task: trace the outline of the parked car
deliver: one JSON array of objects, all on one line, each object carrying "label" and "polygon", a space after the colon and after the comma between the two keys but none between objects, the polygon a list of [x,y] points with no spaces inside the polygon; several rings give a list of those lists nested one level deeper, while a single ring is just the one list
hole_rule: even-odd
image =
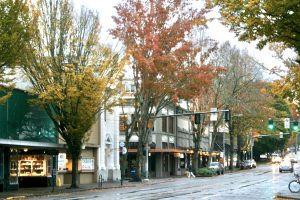
[{"label": "parked car", "polygon": [[279,167],[279,171],[280,173],[284,171],[288,171],[292,173],[294,171],[293,164],[293,163],[288,160],[284,160],[284,161],[280,163]]},{"label": "parked car", "polygon": [[252,164],[251,160],[245,160],[241,162],[240,167],[242,169],[251,169],[252,168]]},{"label": "parked car", "polygon": [[222,164],[219,162],[211,162],[208,168],[211,169],[213,169],[218,175],[223,174],[224,174],[224,168],[223,164]]},{"label": "parked car", "polygon": [[256,168],[257,166],[256,161],[253,159],[251,159],[250,162],[251,162],[251,166],[252,168]]}]

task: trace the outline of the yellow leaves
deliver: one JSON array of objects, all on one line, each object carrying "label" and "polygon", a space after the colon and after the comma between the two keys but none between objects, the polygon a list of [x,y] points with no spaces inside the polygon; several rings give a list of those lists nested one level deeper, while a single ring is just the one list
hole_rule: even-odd
[{"label": "yellow leaves", "polygon": [[251,9],[252,8],[257,6],[258,4],[259,6],[260,0],[249,0],[248,3],[247,5],[246,3],[246,7]]},{"label": "yellow leaves", "polygon": [[203,17],[204,18],[197,18],[192,21],[192,24],[195,26],[199,26],[206,25],[207,21],[207,19]]},{"label": "yellow leaves", "polygon": [[43,91],[39,94],[39,99],[43,102],[47,103],[52,102],[63,101],[65,97],[63,94],[63,90],[61,86],[57,84],[52,84],[50,85],[45,85],[45,87]]}]

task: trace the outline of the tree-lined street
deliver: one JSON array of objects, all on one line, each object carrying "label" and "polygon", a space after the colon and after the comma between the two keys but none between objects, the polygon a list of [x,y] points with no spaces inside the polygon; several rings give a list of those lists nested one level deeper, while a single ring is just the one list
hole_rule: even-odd
[{"label": "tree-lined street", "polygon": [[[289,152],[294,151],[299,159],[300,105],[299,16],[300,0],[255,0],[251,1],[227,0],[188,1],[184,0],[169,1],[165,0],[119,1],[110,16],[114,23],[107,29],[111,37],[119,42],[121,48],[100,42],[102,21],[97,10],[83,6],[79,11],[71,0],[0,0],[0,188],[0,192],[8,192],[34,186],[55,187],[61,184],[77,191],[41,197],[47,199],[247,199],[271,199],[279,193],[288,193],[288,183],[294,178],[292,173],[279,173],[278,165],[267,163],[275,153],[281,159]],[[259,50],[267,46],[273,50],[282,66],[265,66],[244,49],[234,45],[229,41],[220,44],[205,33],[212,20],[218,20],[228,27],[242,41],[255,42]],[[28,106],[14,100],[13,91],[33,97],[27,102],[45,112],[51,123],[45,130],[45,124],[26,123],[36,117],[24,108]],[[123,180],[128,177],[141,182],[134,187],[121,187],[105,190],[95,189],[87,191],[77,190],[81,184]],[[220,176],[206,177],[217,172],[209,167],[212,162],[216,162],[219,170],[225,166],[231,170]],[[253,159],[260,163],[256,169],[238,170],[241,164],[252,163]],[[183,176],[187,169],[202,177],[191,179]],[[266,71],[279,79],[271,80],[263,75]],[[284,57],[285,51],[292,51],[296,56]],[[14,87],[19,84],[19,77],[25,88]],[[221,17],[209,16],[216,11]],[[294,166],[297,172],[300,164]],[[149,178],[151,182],[141,183]],[[260,162],[263,155],[265,160]]]},{"label": "tree-lined street", "polygon": [[[225,173],[225,175],[210,177],[199,177],[190,179],[186,177],[153,180],[154,184],[127,188],[125,182],[125,187],[105,190],[95,190],[83,192],[57,195],[43,198],[44,197],[39,197],[39,199],[78,199],[103,199],[107,200],[114,199],[140,200],[153,199],[204,199],[215,199],[213,200],[229,199],[236,200],[245,199],[243,200],[252,199],[260,200],[265,199],[273,199],[278,194],[290,194],[288,187],[288,183],[294,178],[293,173],[279,173],[278,164],[261,164],[257,168],[246,170],[235,171],[232,173]],[[299,164],[295,164],[295,169],[296,171],[300,170]]]}]

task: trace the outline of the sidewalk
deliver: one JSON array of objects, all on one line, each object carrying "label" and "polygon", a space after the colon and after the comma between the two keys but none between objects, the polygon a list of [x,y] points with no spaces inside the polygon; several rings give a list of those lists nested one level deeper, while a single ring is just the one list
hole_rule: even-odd
[{"label": "sidewalk", "polygon": [[135,182],[123,181],[121,186],[121,181],[107,182],[103,182],[102,185],[98,184],[99,183],[85,184],[80,184],[79,188],[75,189],[73,189],[67,188],[71,185],[64,185],[60,187],[46,187],[24,188],[18,188],[20,189],[16,191],[12,191],[4,192],[0,193],[0,199],[2,200],[3,199],[7,200],[12,199],[27,199],[25,198],[44,196],[51,195],[67,193],[77,192],[89,190],[100,190],[107,189],[133,187],[138,187],[140,186],[156,184],[171,181],[172,178],[163,178],[159,179],[152,179],[145,181],[139,182]]},{"label": "sidewalk", "polygon": [[292,193],[288,191],[288,192],[281,193],[277,193],[276,197],[273,199],[278,200],[300,200],[300,192],[298,193]]}]

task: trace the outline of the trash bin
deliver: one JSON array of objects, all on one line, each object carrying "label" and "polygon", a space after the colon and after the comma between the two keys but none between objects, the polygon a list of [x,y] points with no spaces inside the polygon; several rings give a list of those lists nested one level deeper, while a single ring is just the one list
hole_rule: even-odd
[{"label": "trash bin", "polygon": [[137,174],[136,170],[131,170],[130,172],[130,176],[133,180],[137,180]]}]

